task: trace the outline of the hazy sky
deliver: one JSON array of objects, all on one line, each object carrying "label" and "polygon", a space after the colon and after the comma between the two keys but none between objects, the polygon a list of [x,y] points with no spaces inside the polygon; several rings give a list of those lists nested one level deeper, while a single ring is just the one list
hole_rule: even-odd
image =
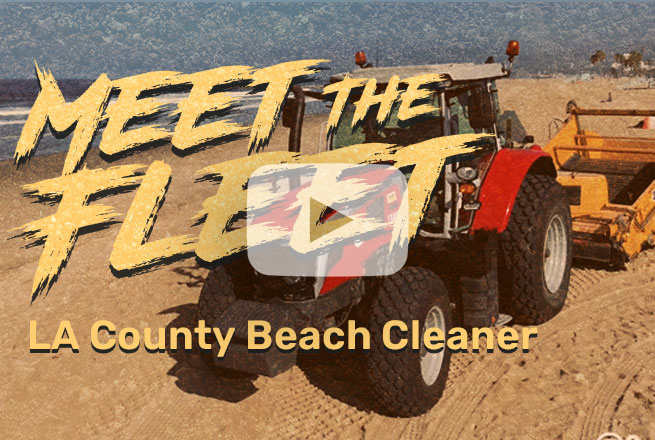
[{"label": "hazy sky", "polygon": [[367,52],[371,62],[382,65],[423,64],[450,62],[483,62],[490,54],[503,61],[505,44],[511,39],[520,40],[522,52],[515,66],[515,74],[582,73],[590,70],[590,55],[601,49],[609,55],[605,64],[594,69],[608,69],[614,54],[640,50],[646,59],[655,59],[655,9],[627,3],[518,3],[407,3],[401,7],[388,3],[354,2],[338,4],[325,2],[265,4],[261,2],[221,4],[201,3],[175,4],[171,2],[134,4],[102,2],[82,4],[60,2],[50,5],[30,3],[0,3],[0,78],[34,78],[34,61],[44,68],[50,69],[60,78],[94,78],[103,72],[115,78],[156,70],[195,71],[235,64],[259,67],[296,59],[328,59],[334,72],[353,68],[353,54],[360,49]]}]

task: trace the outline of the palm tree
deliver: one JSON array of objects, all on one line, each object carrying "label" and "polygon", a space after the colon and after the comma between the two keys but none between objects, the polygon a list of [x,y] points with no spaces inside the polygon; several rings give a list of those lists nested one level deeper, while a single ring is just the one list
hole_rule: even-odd
[{"label": "palm tree", "polygon": [[598,59],[598,61],[602,63],[603,62],[606,60],[606,55],[604,51],[602,50],[598,50],[596,53],[596,55]]},{"label": "palm tree", "polygon": [[642,66],[643,56],[641,52],[633,50],[629,54],[625,62],[626,65],[638,75],[643,75],[643,70]]},{"label": "palm tree", "polygon": [[599,73],[601,73],[601,66],[604,61],[605,61],[606,57],[606,56],[605,52],[601,50],[597,50],[594,54],[591,55],[590,60],[592,65],[599,65]]}]

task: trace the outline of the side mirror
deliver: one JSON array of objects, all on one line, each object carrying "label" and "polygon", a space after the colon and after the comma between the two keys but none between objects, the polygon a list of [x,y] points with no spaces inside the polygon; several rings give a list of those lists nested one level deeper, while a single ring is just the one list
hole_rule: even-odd
[{"label": "side mirror", "polygon": [[496,118],[492,96],[483,89],[478,89],[473,92],[469,98],[469,124],[474,129],[483,129],[492,127],[496,120]]},{"label": "side mirror", "polygon": [[530,144],[534,143],[534,136],[532,135],[526,135],[523,140],[522,143],[525,144]]}]

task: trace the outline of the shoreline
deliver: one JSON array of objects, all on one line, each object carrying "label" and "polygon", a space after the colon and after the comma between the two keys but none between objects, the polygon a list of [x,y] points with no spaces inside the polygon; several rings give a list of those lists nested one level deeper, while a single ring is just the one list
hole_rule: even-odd
[{"label": "shoreline", "polygon": [[[575,98],[579,105],[591,107],[616,107],[622,101],[616,97],[621,94],[634,98],[640,95],[655,99],[655,89],[636,86],[649,84],[646,77],[622,77],[618,78],[596,77],[589,79],[582,79],[580,75],[544,78],[515,78],[501,79],[497,81],[502,111],[509,110],[515,111],[529,134],[534,135],[536,143],[542,144],[548,141],[548,125],[554,117],[565,118],[565,105],[568,100]],[[1,138],[10,140],[9,145],[8,157],[0,159],[0,163],[12,160],[16,144],[25,123],[21,118],[21,124],[12,124],[14,114],[2,122],[10,123],[12,128],[7,125],[0,129]],[[40,147],[55,150],[39,154],[39,146],[34,157],[62,154],[61,145],[68,145],[72,135],[59,139],[54,137],[46,127]],[[557,107],[541,103],[543,99],[553,101],[554,95],[568,88],[588,89],[577,97],[573,94],[557,97],[562,103]],[[326,116],[330,111],[326,107],[307,112],[306,119],[310,124],[313,118]],[[243,108],[232,116],[248,119],[236,122],[253,123],[249,120],[254,114],[251,107],[247,109]],[[516,95],[508,97],[504,90],[518,87],[525,90],[519,101]],[[24,103],[26,111],[19,114],[26,119],[32,105],[24,101],[18,101],[14,103],[2,103],[12,108],[15,103]],[[534,89],[552,88],[553,94],[538,98]],[[536,114],[533,110],[542,106],[557,110],[544,118],[547,113]],[[604,102],[610,91],[615,98],[612,103]],[[649,108],[652,99],[641,99],[645,108]],[[102,136],[102,129],[98,130],[95,142]],[[536,102],[534,107],[529,107],[529,102]],[[599,97],[595,100],[589,99],[594,95]],[[275,132],[281,125],[279,120]],[[98,147],[92,146],[90,152]],[[0,150],[0,158],[4,154]]]},{"label": "shoreline", "polygon": [[[57,158],[61,157],[62,163],[68,150],[73,133],[69,133],[66,137],[60,139],[54,138],[48,127],[45,128],[43,137],[48,136],[50,141],[54,140],[59,143],[66,146],[66,150],[49,152],[39,154],[39,148],[43,139],[40,140],[32,157],[26,162],[20,165],[20,168],[25,167],[38,158]],[[248,135],[235,141],[231,141],[219,144],[206,149],[200,150],[187,156],[177,156],[172,150],[172,146],[170,142],[160,145],[156,147],[143,150],[137,150],[125,157],[110,161],[105,161],[105,163],[112,164],[116,162],[121,162],[131,157],[137,157],[142,154],[168,148],[174,154],[178,157],[189,157],[227,145],[247,141]],[[280,120],[278,121],[266,151],[270,151],[270,147],[274,145],[278,148],[282,136],[288,136],[288,129],[283,127]],[[326,119],[329,113],[313,113],[305,115],[305,124],[310,125],[315,124],[315,120]],[[18,135],[12,145],[11,156],[4,159],[0,159],[0,166],[9,162],[13,163],[13,157],[19,136]],[[97,145],[93,145],[88,149],[87,158],[94,154],[99,155],[99,150]],[[102,135],[102,130],[98,130],[94,140],[94,144]],[[303,133],[303,144],[310,141]]]}]

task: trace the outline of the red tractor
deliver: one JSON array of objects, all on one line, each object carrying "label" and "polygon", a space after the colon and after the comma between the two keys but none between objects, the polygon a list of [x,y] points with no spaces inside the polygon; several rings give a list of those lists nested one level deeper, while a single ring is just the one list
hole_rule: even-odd
[{"label": "red tractor", "polygon": [[[362,375],[382,412],[397,416],[412,416],[426,412],[438,401],[446,384],[451,354],[447,349],[435,352],[426,349],[389,351],[382,342],[382,328],[389,320],[418,321],[421,330],[438,327],[446,334],[452,326],[477,327],[505,324],[508,314],[517,324],[540,324],[554,317],[563,307],[568,291],[572,255],[571,240],[571,215],[566,193],[556,180],[557,174],[551,157],[537,146],[517,146],[499,129],[499,110],[495,80],[509,76],[512,58],[518,54],[518,42],[508,44],[509,66],[493,62],[392,67],[368,67],[349,72],[350,77],[375,78],[381,92],[393,74],[406,77],[427,73],[443,74],[449,79],[432,97],[439,110],[411,126],[403,126],[393,114],[384,126],[377,125],[373,115],[353,131],[351,125],[357,93],[350,97],[340,124],[328,138],[326,149],[335,149],[368,142],[382,142],[404,146],[440,136],[470,133],[488,133],[490,141],[472,154],[446,162],[403,268],[391,275],[368,277],[329,277],[329,268],[317,272],[317,276],[267,276],[256,271],[244,256],[212,269],[199,296],[199,317],[215,328],[236,328],[233,340],[224,358],[210,357],[219,368],[274,376],[295,364],[297,351],[251,352],[246,347],[248,319],[262,319],[270,322],[272,329],[314,327],[325,330],[353,319],[371,332],[371,348],[363,352]],[[283,112],[283,125],[290,127],[289,150],[299,152],[306,96],[324,100],[322,93],[294,86],[294,97],[288,99]],[[344,79],[344,74],[332,76],[331,83]],[[322,265],[337,264],[341,254]],[[401,169],[411,179],[411,169]]]}]

